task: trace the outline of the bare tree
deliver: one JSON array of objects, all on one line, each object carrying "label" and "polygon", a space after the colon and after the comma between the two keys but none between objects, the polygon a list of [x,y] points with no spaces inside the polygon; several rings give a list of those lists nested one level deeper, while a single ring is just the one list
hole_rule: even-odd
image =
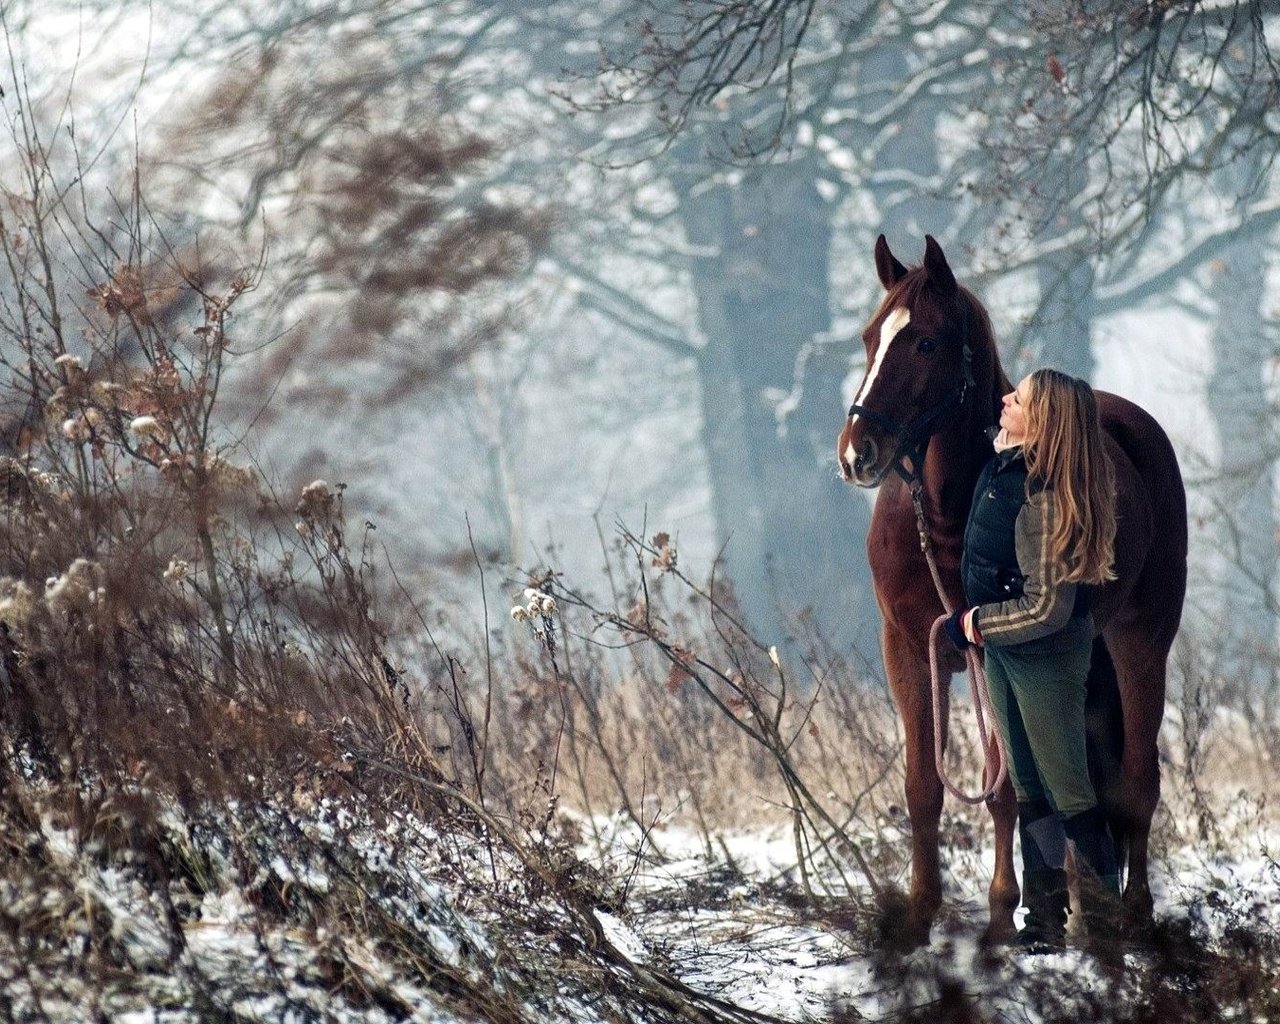
[{"label": "bare tree", "polygon": [[[804,0],[758,5],[708,0],[636,22],[630,43],[614,49],[606,60],[601,102],[643,105],[653,111],[653,135],[665,145],[707,108],[743,92],[770,96],[770,112],[740,126],[731,143],[742,154],[785,148],[806,121],[825,124],[830,133],[856,123],[877,142],[894,137],[893,126],[923,104],[962,120],[970,140],[940,179],[915,181],[916,200],[949,193],[981,197],[957,219],[954,238],[993,249],[1003,272],[1032,267],[1040,281],[1042,297],[1031,322],[1031,349],[1086,375],[1090,369],[1089,322],[1103,311],[1096,292],[1111,290],[1099,251],[1111,256],[1152,243],[1152,223],[1185,198],[1179,182],[1200,180],[1256,151],[1242,195],[1249,200],[1263,196],[1274,159],[1277,124],[1272,115],[1280,80],[1265,30],[1280,10],[1269,0],[1237,0],[1225,4],[1039,3],[1024,7],[990,4],[843,3],[819,12]],[[900,60],[892,76],[868,79],[867,69],[885,46],[918,59]],[[871,176],[888,174],[882,149],[863,138],[864,165]],[[943,27],[951,44],[930,36]]]},{"label": "bare tree", "polygon": [[635,36],[607,58],[596,105],[642,104],[653,108],[654,125],[632,143],[664,149],[729,90],[752,94],[765,91],[771,99],[781,99],[753,129],[730,138],[743,154],[759,154],[777,147],[792,115],[796,67],[816,15],[822,17],[814,0],[771,0],[765,4],[744,0],[709,0],[681,5],[675,9],[646,0],[629,22]]},{"label": "bare tree", "polygon": [[[1277,126],[1269,114],[1280,92],[1280,69],[1267,42],[1267,25],[1280,11],[1270,0],[1242,0],[1210,5],[1190,0],[1168,3],[1036,3],[1027,9],[1026,30],[1033,43],[1021,70],[1020,109],[1011,111],[989,140],[1000,158],[1000,188],[1027,191],[1049,215],[1065,204],[1084,204],[1096,231],[1108,239],[1133,222],[1135,211],[1157,217],[1167,192],[1181,177],[1204,178],[1252,151],[1259,152],[1241,194],[1258,195],[1273,165]],[[1039,172],[1049,155],[1061,150],[1065,139],[1077,148],[1077,159],[1088,164],[1091,177],[1082,195],[1078,181],[1045,179]],[[1035,58],[1044,64],[1039,88],[1032,87]]]}]

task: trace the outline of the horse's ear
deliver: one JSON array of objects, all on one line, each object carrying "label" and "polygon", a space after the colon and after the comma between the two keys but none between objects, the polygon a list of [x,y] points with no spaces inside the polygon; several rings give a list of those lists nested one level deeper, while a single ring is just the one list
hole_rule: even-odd
[{"label": "horse's ear", "polygon": [[894,257],[890,250],[884,234],[880,234],[877,239],[875,247],[875,260],[877,272],[880,280],[886,290],[890,289],[905,277],[908,272],[906,267]]},{"label": "horse's ear", "polygon": [[939,244],[932,235],[926,235],[926,246],[924,264],[928,278],[945,294],[953,294],[957,289],[957,283],[953,273]]}]

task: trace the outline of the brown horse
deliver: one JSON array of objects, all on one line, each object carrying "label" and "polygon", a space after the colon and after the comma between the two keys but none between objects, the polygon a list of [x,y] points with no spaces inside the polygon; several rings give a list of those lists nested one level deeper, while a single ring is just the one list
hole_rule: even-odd
[{"label": "brown horse", "polygon": [[[943,610],[921,550],[907,478],[919,473],[939,569],[953,607],[965,603],[959,571],[963,532],[976,479],[992,450],[986,431],[997,421],[1002,396],[1012,388],[1001,367],[988,314],[973,294],[958,285],[939,244],[928,236],[923,266],[909,269],[895,259],[882,235],[874,248],[877,272],[887,294],[863,333],[868,369],[836,444],[843,479],[864,487],[880,486],[868,539],[868,553],[883,621],[883,654],[890,687],[906,729],[906,800],[912,825],[912,877],[907,925],[914,941],[925,942],[941,900],[938,829],[943,796],[934,756],[928,652],[929,626]],[[1088,686],[1089,768],[1127,870],[1125,905],[1132,920],[1149,920],[1152,908],[1147,869],[1150,826],[1159,793],[1157,736],[1163,716],[1167,657],[1179,625],[1186,581],[1187,526],[1185,494],[1176,458],[1166,434],[1147,413],[1121,397],[1098,391],[1098,406],[1116,476],[1118,527],[1115,581],[1098,591],[1093,609],[1097,628]],[[1013,868],[1012,843],[1017,811],[1010,783],[990,803],[996,834],[995,871],[990,890],[990,939],[1009,935],[1020,894]]]}]

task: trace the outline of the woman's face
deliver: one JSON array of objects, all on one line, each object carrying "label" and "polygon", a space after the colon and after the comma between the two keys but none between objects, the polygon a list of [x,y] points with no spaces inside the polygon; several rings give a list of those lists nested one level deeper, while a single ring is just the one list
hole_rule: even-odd
[{"label": "woman's face", "polygon": [[1027,428],[1026,404],[1030,396],[1030,376],[1026,376],[1015,389],[1003,397],[999,424],[1011,444],[1019,444],[1025,440]]}]

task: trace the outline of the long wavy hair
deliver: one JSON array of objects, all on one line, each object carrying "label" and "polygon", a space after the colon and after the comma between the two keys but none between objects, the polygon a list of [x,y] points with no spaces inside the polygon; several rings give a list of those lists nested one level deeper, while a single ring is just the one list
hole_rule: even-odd
[{"label": "long wavy hair", "polygon": [[1114,468],[1104,445],[1095,395],[1087,382],[1050,368],[1031,373],[1026,408],[1026,438],[1023,445],[1029,480],[1037,479],[1044,485],[1043,498],[1052,505],[1054,527],[1049,538],[1050,555],[1067,569],[1064,581],[1096,585],[1114,579],[1114,549],[1116,526]]}]

